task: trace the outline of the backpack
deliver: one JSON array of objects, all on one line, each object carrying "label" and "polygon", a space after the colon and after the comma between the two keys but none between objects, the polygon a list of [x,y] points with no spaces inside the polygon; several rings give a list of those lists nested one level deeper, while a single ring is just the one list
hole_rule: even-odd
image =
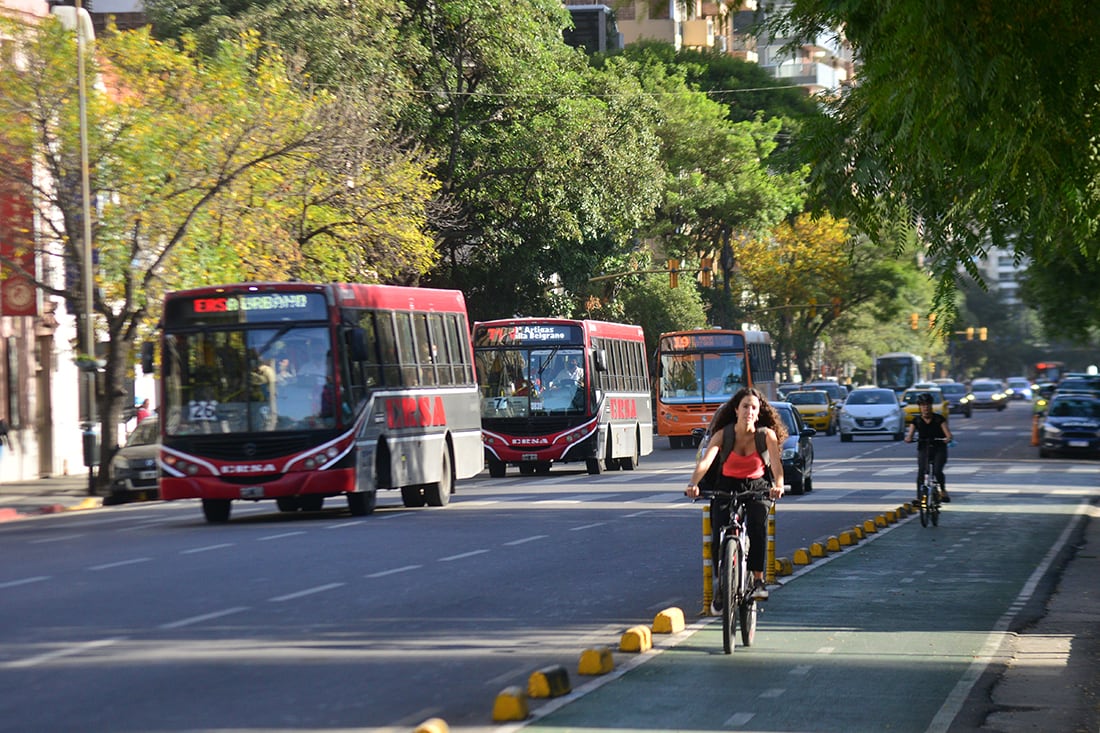
[{"label": "backpack", "polygon": [[[733,423],[723,427],[723,438],[718,457],[712,462],[703,478],[699,483],[701,489],[713,491],[717,489],[721,476],[721,468],[733,448],[734,436]],[[769,482],[769,486],[773,484],[774,480],[770,465],[766,436],[759,428],[754,434],[757,453],[760,455],[765,467],[764,478]]]}]

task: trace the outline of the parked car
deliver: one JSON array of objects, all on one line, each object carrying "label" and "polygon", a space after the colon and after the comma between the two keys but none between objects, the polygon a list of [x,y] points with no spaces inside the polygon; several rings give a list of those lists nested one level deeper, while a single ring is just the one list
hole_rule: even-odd
[{"label": "parked car", "polygon": [[1045,412],[1040,418],[1039,433],[1039,457],[1048,457],[1057,453],[1065,454],[1070,453],[1100,458],[1100,399],[1083,394],[1055,394],[1051,399]]},{"label": "parked car", "polygon": [[904,410],[907,424],[921,413],[917,401],[918,396],[922,394],[931,394],[933,401],[932,405],[934,413],[942,415],[947,420],[950,414],[950,403],[938,387],[932,388],[911,388],[904,391],[901,396],[900,401]]},{"label": "parked car", "polygon": [[160,474],[157,460],[160,446],[159,441],[160,434],[158,417],[150,417],[137,425],[123,446],[113,456],[108,466],[109,484],[106,490],[99,490],[105,497],[105,503],[121,503],[127,501],[159,498],[159,480]]},{"label": "parked car", "polygon": [[966,417],[971,417],[973,412],[972,399],[970,392],[964,384],[952,382],[938,384],[939,388],[948,403],[950,412],[962,414]]},{"label": "parked car", "polygon": [[890,389],[869,386],[856,388],[850,395],[841,409],[838,427],[841,441],[848,442],[858,435],[889,435],[897,442],[903,438],[906,425],[904,412],[894,391]]},{"label": "parked car", "polygon": [[971,405],[975,408],[991,408],[1000,411],[1007,407],[1008,398],[1004,390],[1004,386],[1000,381],[987,379],[974,379],[970,385],[970,391],[973,397]]},{"label": "parked car", "polygon": [[1005,391],[1009,398],[1013,400],[1024,400],[1031,401],[1033,398],[1033,386],[1029,379],[1023,378],[1008,378],[1006,381],[1006,387]]},{"label": "parked car", "polygon": [[828,436],[835,435],[836,429],[837,411],[829,394],[822,390],[797,390],[789,393],[786,399],[800,415],[805,424]]},{"label": "parked car", "polygon": [[805,425],[796,409],[789,402],[771,401],[770,403],[786,426],[789,435],[782,445],[781,456],[784,474],[784,483],[790,487],[791,493],[796,494],[813,491],[812,479],[814,460],[814,450],[812,438],[817,432],[814,428]]}]

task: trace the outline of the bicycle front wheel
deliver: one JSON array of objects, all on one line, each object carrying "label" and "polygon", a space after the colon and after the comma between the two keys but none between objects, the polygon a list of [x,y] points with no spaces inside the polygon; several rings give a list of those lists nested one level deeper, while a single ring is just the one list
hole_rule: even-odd
[{"label": "bicycle front wheel", "polygon": [[741,639],[744,646],[749,647],[753,644],[756,630],[758,611],[758,603],[750,597],[743,601],[739,608]]},{"label": "bicycle front wheel", "polygon": [[930,502],[930,498],[928,494],[927,487],[922,487],[920,493],[919,512],[920,510],[920,520],[923,527],[927,527],[929,523],[931,509]]},{"label": "bicycle front wheel", "polygon": [[731,537],[725,540],[722,547],[720,586],[722,605],[722,617],[723,649],[726,654],[732,654],[735,644],[735,628],[738,609],[736,601],[736,589],[740,587],[741,579],[740,554],[737,542]]}]

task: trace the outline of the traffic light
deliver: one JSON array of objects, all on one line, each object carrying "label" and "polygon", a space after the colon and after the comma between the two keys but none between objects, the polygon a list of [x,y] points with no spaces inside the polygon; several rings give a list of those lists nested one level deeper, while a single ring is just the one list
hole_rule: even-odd
[{"label": "traffic light", "polygon": [[987,340],[987,327],[981,327],[978,329],[979,335],[979,340],[983,341]]},{"label": "traffic light", "polygon": [[700,265],[700,282],[703,287],[711,287],[712,283],[712,267],[713,259],[708,257],[706,258],[701,258]]},{"label": "traffic light", "polygon": [[928,316],[928,324],[929,330],[934,330],[936,321],[936,314],[931,312]]},{"label": "traffic light", "polygon": [[670,288],[676,288],[678,285],[678,279],[680,263],[679,259],[669,259],[668,262]]},{"label": "traffic light", "polygon": [[910,320],[911,330],[919,330],[919,315],[915,312],[911,314]]},{"label": "traffic light", "polygon": [[967,340],[973,340],[975,329],[974,327],[967,327],[966,334]]}]

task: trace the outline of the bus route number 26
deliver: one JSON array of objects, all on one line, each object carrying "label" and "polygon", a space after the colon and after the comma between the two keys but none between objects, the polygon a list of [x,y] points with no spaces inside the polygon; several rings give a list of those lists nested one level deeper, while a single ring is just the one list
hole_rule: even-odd
[{"label": "bus route number 26", "polygon": [[218,402],[215,400],[205,400],[199,401],[193,400],[189,402],[189,420],[193,422],[213,421],[217,421],[217,410]]}]

